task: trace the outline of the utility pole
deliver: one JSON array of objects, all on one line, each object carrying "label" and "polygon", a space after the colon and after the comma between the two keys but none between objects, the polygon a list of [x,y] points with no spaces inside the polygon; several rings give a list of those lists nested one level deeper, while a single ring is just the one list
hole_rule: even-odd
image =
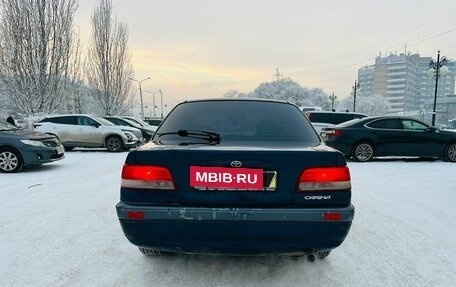
[{"label": "utility pole", "polygon": [[279,72],[278,68],[276,68],[276,73],[272,75],[276,78],[276,82],[277,80],[278,82],[283,75],[280,73]]},{"label": "utility pole", "polygon": [[357,90],[359,87],[359,83],[357,83],[356,79],[353,88],[352,86],[353,90],[354,101],[353,106],[353,112],[355,112],[356,106],[356,94]]},{"label": "utility pole", "polygon": [[331,101],[331,111],[334,111],[334,103],[337,98],[338,97],[334,95],[334,92],[331,93],[333,94],[329,96],[329,97]]},{"label": "utility pole", "polygon": [[430,69],[428,71],[428,76],[432,78],[433,77],[435,77],[435,82],[434,99],[433,106],[432,121],[432,125],[435,126],[436,116],[438,85],[439,77],[448,73],[448,68],[444,65],[446,65],[448,61],[446,57],[445,56],[441,57],[440,56],[440,50],[439,50],[437,55],[437,59],[436,63],[432,58],[429,65]]}]

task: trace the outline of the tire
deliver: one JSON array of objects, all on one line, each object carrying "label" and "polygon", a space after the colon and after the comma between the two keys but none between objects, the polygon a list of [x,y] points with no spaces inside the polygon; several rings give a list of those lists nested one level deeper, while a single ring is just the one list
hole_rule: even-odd
[{"label": "tire", "polygon": [[123,150],[123,142],[121,138],[117,136],[110,136],[106,138],[105,142],[105,146],[109,152],[119,152]]},{"label": "tire", "polygon": [[451,162],[456,162],[456,143],[452,143],[448,145],[445,150],[445,159]]},{"label": "tire", "polygon": [[371,144],[366,142],[362,142],[355,145],[352,152],[352,158],[357,161],[361,162],[365,162],[369,161],[373,158],[374,154],[374,148]]},{"label": "tire", "polygon": [[13,173],[21,171],[23,169],[24,163],[21,155],[17,150],[10,148],[3,148],[1,149],[0,150],[0,172],[7,173]]},{"label": "tire", "polygon": [[163,251],[152,249],[141,247],[139,247],[139,250],[143,255],[148,256],[170,256],[176,254],[172,252]]},{"label": "tire", "polygon": [[321,251],[317,252],[317,257],[322,260],[323,259],[325,259],[331,252],[331,250],[327,250],[329,251]]}]

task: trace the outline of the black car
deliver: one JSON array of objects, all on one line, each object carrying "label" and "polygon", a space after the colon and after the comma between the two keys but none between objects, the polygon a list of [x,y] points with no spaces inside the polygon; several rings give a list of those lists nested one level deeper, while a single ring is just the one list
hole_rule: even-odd
[{"label": "black car", "polygon": [[305,114],[319,135],[323,129],[326,128],[333,127],[338,124],[351,120],[356,119],[367,117],[366,114],[351,112],[345,112],[323,111],[306,111]]},{"label": "black car", "polygon": [[324,129],[321,135],[327,145],[335,148],[357,161],[365,162],[370,160],[375,157],[388,156],[399,156],[432,157],[447,160],[452,162],[456,162],[456,132],[441,130],[417,119],[406,117],[390,117],[369,117],[350,121],[340,124],[333,128],[328,128]]},{"label": "black car", "polygon": [[12,173],[21,171],[24,167],[31,166],[37,166],[42,164],[64,159],[64,148],[55,136],[21,129],[9,123],[0,120],[0,172],[7,173]]},{"label": "black car", "polygon": [[123,126],[128,126],[136,128],[140,130],[142,135],[142,136],[146,142],[149,141],[155,132],[155,129],[152,127],[141,126],[141,125],[128,119],[122,117],[110,116],[106,116],[105,119],[111,122],[116,125]]},{"label": "black car", "polygon": [[323,144],[307,119],[297,106],[286,102],[254,100],[219,99],[215,100],[187,101],[176,106],[163,122],[150,142],[129,153],[123,167],[121,185],[121,199],[116,208],[123,231],[129,241],[138,247],[144,255],[159,255],[163,253],[249,254],[281,253],[306,256],[311,262],[317,257],[324,258],[344,241],[349,231],[354,215],[354,208],[351,204],[351,178],[343,154]]}]

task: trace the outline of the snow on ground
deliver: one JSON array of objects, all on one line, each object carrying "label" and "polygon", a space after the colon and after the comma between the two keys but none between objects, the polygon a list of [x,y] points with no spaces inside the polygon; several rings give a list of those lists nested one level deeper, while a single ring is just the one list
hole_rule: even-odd
[{"label": "snow on ground", "polygon": [[456,263],[456,198],[454,194],[456,186],[455,164],[438,161],[422,161],[384,160],[367,163],[349,163],[352,175],[353,201],[356,208],[355,219],[350,233],[343,245],[334,251],[326,260],[309,263],[304,259],[299,260],[275,256],[253,257],[197,256],[184,255],[167,258],[147,258],[124,238],[114,208],[119,198],[120,171],[127,153],[116,154],[99,151],[69,151],[64,160],[14,174],[0,174],[0,286],[288,286],[454,286]]}]

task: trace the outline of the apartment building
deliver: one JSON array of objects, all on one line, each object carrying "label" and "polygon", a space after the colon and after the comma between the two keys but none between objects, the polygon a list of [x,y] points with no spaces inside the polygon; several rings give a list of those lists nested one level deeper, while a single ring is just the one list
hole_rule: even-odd
[{"label": "apartment building", "polygon": [[[418,54],[391,54],[385,57],[378,56],[375,61],[375,65],[364,66],[358,70],[359,96],[366,96],[377,95],[384,96],[388,101],[390,105],[389,113],[397,114],[416,115],[421,111],[425,110],[432,111],[435,85],[435,78],[429,78],[428,73],[431,57],[422,57]],[[455,76],[456,66],[454,61],[449,61],[446,66],[450,69],[448,74],[439,76],[438,96],[442,97],[453,94],[455,90]]]}]

